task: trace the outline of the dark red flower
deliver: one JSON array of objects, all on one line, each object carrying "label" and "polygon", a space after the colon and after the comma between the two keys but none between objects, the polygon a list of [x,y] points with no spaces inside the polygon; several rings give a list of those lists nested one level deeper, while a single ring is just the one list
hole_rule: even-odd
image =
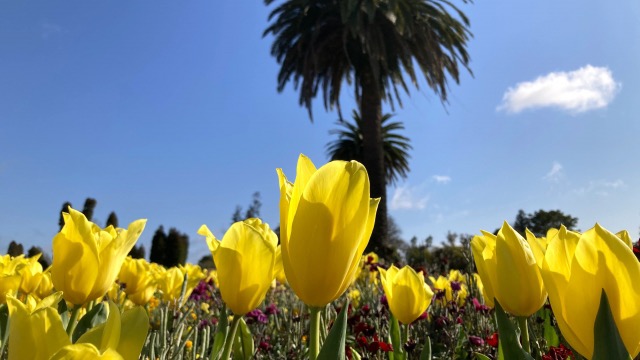
[{"label": "dark red flower", "polygon": [[497,348],[499,343],[499,338],[498,333],[493,333],[492,335],[486,338],[487,344],[492,347]]},{"label": "dark red flower", "polygon": [[569,358],[569,357],[573,357],[573,355],[572,351],[567,348],[562,344],[560,344],[559,347],[555,347],[551,346],[549,350],[546,354],[542,356],[542,360],[565,360]]}]

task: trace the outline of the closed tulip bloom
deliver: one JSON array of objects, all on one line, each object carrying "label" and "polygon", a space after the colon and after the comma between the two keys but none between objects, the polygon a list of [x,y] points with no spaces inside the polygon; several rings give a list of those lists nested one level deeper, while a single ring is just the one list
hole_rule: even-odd
[{"label": "closed tulip bloom", "polygon": [[494,297],[505,310],[515,316],[528,317],[541,308],[546,299],[547,295],[536,258],[528,242],[505,221],[497,236],[484,231],[482,236],[475,236],[471,242],[473,257],[484,287],[483,295],[487,306],[494,307]]},{"label": "closed tulip bloom", "polygon": [[399,269],[392,265],[388,270],[379,267],[380,276],[382,284],[391,312],[398,320],[404,324],[410,324],[426,311],[434,294],[424,280],[424,276],[422,272],[418,273],[412,268],[409,265]]},{"label": "closed tulip bloom", "polygon": [[102,230],[95,224],[87,220],[84,214],[69,207],[69,213],[63,213],[65,224],[59,233],[53,238],[53,249],[52,280],[56,289],[63,291],[64,299],[78,306],[100,298],[107,292],[115,280],[128,253],[132,249],[145,226],[146,220],[138,220],[131,223],[128,229],[116,229],[110,226]]},{"label": "closed tulip bloom", "polygon": [[581,234],[568,231],[562,226],[557,236],[551,239],[547,247],[542,268],[542,273],[556,320],[564,337],[573,348],[586,358],[591,358],[594,351],[594,325],[600,302],[602,290],[607,295],[614,320],[626,349],[633,359],[640,351],[640,291],[638,287],[640,280],[640,264],[624,239],[622,239],[596,224],[595,227]]},{"label": "closed tulip bloom", "polygon": [[296,178],[294,184],[288,181],[281,169],[277,170],[279,178],[280,192],[280,230],[283,264],[289,286],[303,302],[312,307],[322,307],[340,297],[353,281],[361,258],[372,232],[379,199],[370,199],[370,186],[367,172],[363,165],[357,162],[333,161],[317,169],[308,157],[301,155],[298,160]]},{"label": "closed tulip bloom", "polygon": [[7,304],[9,311],[9,360],[47,360],[61,348],[70,344],[70,339],[66,333],[56,307],[62,295],[59,291],[39,302],[29,296],[26,304],[13,297],[7,297]]},{"label": "closed tulip bloom", "polygon": [[128,299],[137,305],[143,305],[147,304],[149,300],[156,290],[157,286],[156,281],[151,271],[149,263],[144,259],[133,259],[127,256],[120,270],[118,277],[119,281],[123,287]]},{"label": "closed tulip bloom", "polygon": [[208,228],[204,225],[198,230],[199,234],[204,236],[212,253],[217,270],[218,281],[222,299],[235,315],[243,315],[257,308],[263,300],[274,278],[274,272],[276,259],[277,237],[267,224],[256,218],[253,218],[234,223],[223,236],[222,241],[218,241]]}]

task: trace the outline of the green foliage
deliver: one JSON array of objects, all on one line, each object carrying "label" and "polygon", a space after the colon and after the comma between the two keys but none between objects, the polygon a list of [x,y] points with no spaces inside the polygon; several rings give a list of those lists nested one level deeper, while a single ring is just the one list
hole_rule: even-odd
[{"label": "green foliage", "polygon": [[519,210],[512,227],[522,235],[525,236],[525,229],[529,229],[533,234],[539,237],[543,237],[546,236],[547,230],[551,228],[559,228],[562,224],[569,230],[574,230],[578,222],[578,218],[565,214],[559,210],[553,210],[547,211],[543,210],[539,210],[533,213],[526,214],[523,210]]},{"label": "green foliage", "polygon": [[337,318],[330,330],[320,351],[317,358],[319,360],[328,360],[332,359],[341,360],[345,360],[345,350],[347,331],[347,310],[349,307],[348,303],[345,303],[337,317]]},{"label": "green foliage", "polygon": [[62,213],[65,212],[69,213],[68,212],[69,207],[72,207],[72,204],[69,202],[65,202],[62,206],[61,210],[59,214],[59,230],[63,230],[62,229],[64,225],[64,219]]},{"label": "green foliage", "polygon": [[27,257],[32,257],[41,254],[40,259],[39,257],[38,261],[41,265],[43,269],[47,269],[51,264],[51,259],[42,249],[42,248],[36,246],[32,246],[28,251],[27,253]]},{"label": "green foliage", "polygon": [[154,234],[152,238],[152,244],[150,252],[150,261],[159,264],[163,264],[166,248],[166,239],[167,237],[165,233],[162,225],[161,224]]},{"label": "green foliage", "polygon": [[118,219],[115,212],[112,211],[109,215],[107,219],[105,227],[110,225],[117,229],[118,225]]},{"label": "green foliage", "polygon": [[625,360],[631,358],[622,340],[614,319],[609,303],[608,298],[603,288],[601,294],[601,298],[599,307],[594,326],[594,351],[592,359],[596,360],[613,359],[620,359]]},{"label": "green foliage", "polygon": [[162,265],[168,268],[182,264],[183,266],[186,262],[188,251],[189,240],[187,235],[178,231],[177,229],[171,228],[166,238],[165,245],[165,250]]},{"label": "green foliage", "polygon": [[92,221],[95,208],[97,204],[96,200],[92,198],[87,198],[85,201],[84,206],[82,212],[89,221]]},{"label": "green foliage", "polygon": [[24,253],[24,249],[23,245],[12,240],[9,244],[7,251],[7,254],[13,257],[16,257],[23,254]]},{"label": "green foliage", "polygon": [[128,256],[130,256],[134,259],[144,259],[146,254],[146,252],[144,246],[142,244],[138,246],[134,246],[129,253]]},{"label": "green foliage", "polygon": [[[393,116],[392,114],[384,114],[381,119],[382,131],[382,140],[383,144],[385,175],[387,183],[394,183],[401,178],[406,178],[409,171],[409,165],[408,161],[410,157],[408,151],[412,148],[409,142],[409,138],[399,134],[398,131],[404,130],[404,126],[401,122],[389,121]],[[362,163],[364,159],[363,134],[363,128],[365,125],[361,117],[355,109],[352,114],[354,122],[339,121],[335,124],[343,128],[331,130],[330,134],[338,136],[338,139],[328,143],[326,148],[327,154],[331,160],[342,160],[346,161],[355,160]]]}]

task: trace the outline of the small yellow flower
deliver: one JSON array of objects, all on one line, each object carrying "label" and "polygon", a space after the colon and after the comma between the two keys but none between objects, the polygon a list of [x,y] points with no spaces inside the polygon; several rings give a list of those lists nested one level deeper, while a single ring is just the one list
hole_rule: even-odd
[{"label": "small yellow flower", "polygon": [[204,302],[203,301],[200,305],[200,310],[208,314],[209,312],[210,305],[208,303]]},{"label": "small yellow flower", "polygon": [[187,340],[185,343],[185,346],[187,350],[190,350],[193,346],[193,342],[191,340]]},{"label": "small yellow flower", "polygon": [[358,307],[360,302],[361,296],[361,292],[357,289],[353,289],[348,292],[347,296],[350,300],[351,303],[356,307]]},{"label": "small yellow flower", "polygon": [[392,265],[388,270],[379,267],[383,289],[386,295],[390,310],[395,317],[397,319],[404,324],[409,324],[414,321],[425,312],[429,305],[434,294],[433,292],[425,282],[423,272],[417,273],[409,265],[399,269]]}]

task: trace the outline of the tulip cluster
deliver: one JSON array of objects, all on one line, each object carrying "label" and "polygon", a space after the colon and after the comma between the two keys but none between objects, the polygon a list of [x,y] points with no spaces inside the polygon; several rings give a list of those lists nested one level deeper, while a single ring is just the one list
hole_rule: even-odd
[{"label": "tulip cluster", "polygon": [[[594,356],[597,332],[596,318],[604,305],[600,299],[608,299],[608,306],[617,331],[629,355],[634,358],[640,351],[640,334],[637,330],[640,326],[640,290],[635,286],[640,280],[640,264],[634,255],[632,244],[627,231],[614,234],[596,224],[594,228],[582,233],[570,231],[564,227],[549,230],[546,237],[537,237],[527,230],[526,240],[505,222],[497,235],[485,232],[480,236],[475,236],[471,243],[475,262],[482,280],[485,303],[493,307],[496,300],[509,314],[526,318],[540,309],[548,297],[559,327],[564,337],[577,352],[590,359]],[[523,347],[528,350],[528,339],[524,338]],[[521,328],[526,336],[526,320]]]}]

